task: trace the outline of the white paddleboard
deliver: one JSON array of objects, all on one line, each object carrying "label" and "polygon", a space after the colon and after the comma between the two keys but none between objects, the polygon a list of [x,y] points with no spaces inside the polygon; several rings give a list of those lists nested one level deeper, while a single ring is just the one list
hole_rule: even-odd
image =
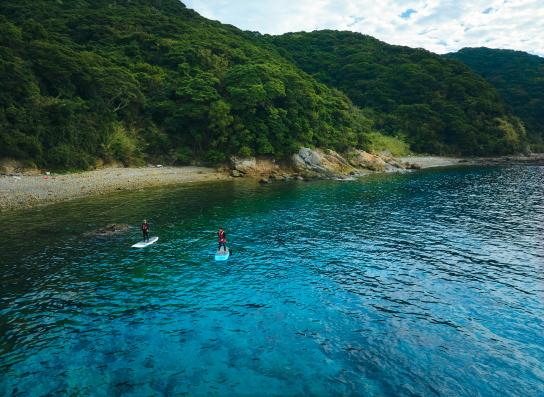
[{"label": "white paddleboard", "polygon": [[227,249],[227,251],[220,251],[216,252],[215,256],[215,260],[218,261],[227,261],[230,256],[230,250]]},{"label": "white paddleboard", "polygon": [[148,246],[153,244],[159,240],[159,237],[155,236],[153,237],[152,237],[147,241],[141,241],[133,245],[132,244],[132,248],[144,248]]}]

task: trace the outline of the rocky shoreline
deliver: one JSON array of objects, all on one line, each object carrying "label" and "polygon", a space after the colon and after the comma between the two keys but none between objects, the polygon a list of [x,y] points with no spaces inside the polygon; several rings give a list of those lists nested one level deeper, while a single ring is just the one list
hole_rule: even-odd
[{"label": "rocky shoreline", "polygon": [[284,180],[297,179],[301,180],[320,179],[349,179],[376,173],[399,173],[428,168],[458,166],[466,165],[477,166],[517,164],[539,164],[544,165],[544,154],[540,154],[524,156],[514,156],[494,158],[463,158],[432,156],[415,156],[395,158],[387,154],[374,154],[354,149],[342,154],[330,150],[302,148],[287,161],[277,163],[274,159],[256,158],[231,158],[230,167],[230,175],[237,178],[244,177],[259,178],[261,183],[270,183],[276,180]]},{"label": "rocky shoreline", "polygon": [[495,158],[455,158],[431,156],[418,156],[397,158],[387,155],[377,155],[358,150],[352,150],[342,155],[331,150],[302,148],[287,161],[278,162],[271,158],[231,158],[230,163],[219,169],[200,167],[172,167],[152,166],[137,168],[110,168],[71,174],[62,174],[40,173],[35,170],[29,173],[13,171],[0,175],[0,212],[70,200],[76,198],[104,194],[122,190],[135,190],[148,187],[223,180],[246,177],[254,179],[265,185],[277,181],[324,179],[352,179],[362,176],[378,173],[396,173],[428,168],[467,165],[544,164],[544,154],[525,156],[514,156]]},{"label": "rocky shoreline", "polygon": [[339,179],[358,177],[374,173],[403,172],[410,170],[421,169],[422,167],[416,163],[409,161],[409,159],[401,160],[388,155],[377,155],[354,149],[343,154],[328,149],[318,149],[302,148],[287,161],[277,162],[271,158],[257,158],[253,157],[245,158],[232,157],[230,163],[230,175],[235,178],[246,177],[259,178],[261,183],[269,183],[275,180],[286,180],[297,179],[301,180],[322,179]]}]

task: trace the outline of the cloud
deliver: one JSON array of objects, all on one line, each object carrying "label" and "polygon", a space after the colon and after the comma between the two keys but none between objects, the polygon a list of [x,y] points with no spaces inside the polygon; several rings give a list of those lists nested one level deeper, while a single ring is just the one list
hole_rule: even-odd
[{"label": "cloud", "polygon": [[322,29],[350,30],[370,35],[389,43],[424,48],[437,53],[453,52],[463,47],[477,47],[506,48],[525,51],[544,56],[544,0],[382,0],[378,2],[371,0],[262,0],[258,1],[238,0],[184,0],[185,4],[206,17],[234,25],[242,29],[272,34],[279,34],[295,31],[310,31]]}]

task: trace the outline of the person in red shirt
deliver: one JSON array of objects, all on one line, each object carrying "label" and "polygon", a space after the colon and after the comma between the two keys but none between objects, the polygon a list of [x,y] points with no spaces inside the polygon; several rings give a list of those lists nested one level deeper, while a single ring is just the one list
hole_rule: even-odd
[{"label": "person in red shirt", "polygon": [[226,235],[223,229],[221,227],[218,232],[218,240],[219,242],[218,251],[220,251],[222,246],[224,250],[225,253],[227,251],[226,242],[227,242],[226,237]]},{"label": "person in red shirt", "polygon": [[149,241],[149,224],[148,224],[146,219],[144,219],[142,224],[141,227],[142,232],[144,241]]}]

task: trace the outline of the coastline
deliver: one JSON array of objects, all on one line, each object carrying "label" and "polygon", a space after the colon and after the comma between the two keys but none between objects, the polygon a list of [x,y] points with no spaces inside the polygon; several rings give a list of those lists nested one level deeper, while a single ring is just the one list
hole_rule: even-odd
[{"label": "coastline", "polygon": [[[61,202],[83,197],[96,196],[123,190],[135,190],[144,188],[201,182],[233,180],[232,171],[227,168],[221,169],[193,166],[184,167],[151,167],[129,168],[108,168],[71,174],[31,175],[20,174],[0,175],[0,213],[19,209],[28,208]],[[530,156],[513,156],[493,158],[462,158],[431,156],[411,156],[394,159],[405,164],[412,164],[414,169],[423,169],[458,166],[479,166],[521,164],[544,164],[544,153]],[[286,180],[295,177],[305,179],[291,169],[283,169],[276,165],[266,164],[258,172],[248,173],[246,177],[264,180],[268,183],[278,171],[284,175]],[[371,174],[398,172],[406,170],[389,168],[383,171],[360,170],[355,175],[352,170],[351,175],[360,176]]]},{"label": "coastline", "polygon": [[17,174],[0,176],[0,213],[13,210],[32,207],[61,202],[83,197],[96,196],[122,190],[135,190],[143,188],[198,182],[225,180],[229,179],[228,173],[211,168],[187,166],[189,167],[175,167],[115,168],[107,168],[70,174],[34,175]]}]

